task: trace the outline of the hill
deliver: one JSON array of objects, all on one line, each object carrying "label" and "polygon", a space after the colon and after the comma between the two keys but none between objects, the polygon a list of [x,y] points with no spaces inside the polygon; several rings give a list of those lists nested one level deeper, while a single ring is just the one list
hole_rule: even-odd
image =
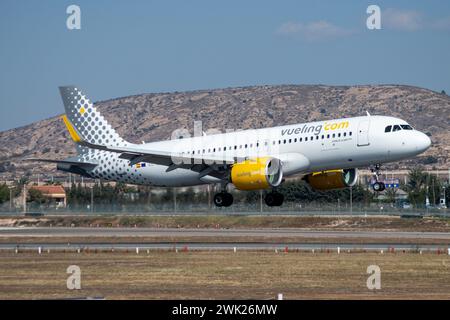
[{"label": "hill", "polygon": [[[417,87],[398,85],[328,86],[322,85],[280,85],[278,86],[257,86],[183,92],[147,94],[125,97],[94,103],[115,129],[127,140],[137,143],[169,139],[173,130],[182,128],[187,129],[193,134],[194,121],[202,121],[204,131],[213,128],[220,130],[258,128],[336,118],[364,115],[367,110],[373,115],[388,115],[403,118],[419,130],[426,132],[432,139],[433,145],[426,153],[417,158],[396,164],[392,164],[391,168],[403,168],[417,163],[438,168],[450,168],[450,96]],[[27,157],[65,158],[75,153],[75,148],[59,116],[36,122],[26,126],[6,131],[0,133],[0,179],[17,178],[24,174],[30,174],[35,166],[34,173],[57,174],[54,165],[25,163],[20,160]]]}]

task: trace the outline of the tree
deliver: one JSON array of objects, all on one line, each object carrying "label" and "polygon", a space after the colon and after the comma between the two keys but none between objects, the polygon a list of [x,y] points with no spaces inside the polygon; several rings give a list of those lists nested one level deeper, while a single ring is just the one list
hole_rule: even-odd
[{"label": "tree", "polygon": [[0,204],[5,202],[8,201],[9,201],[10,193],[8,186],[5,184],[1,184],[0,187]]},{"label": "tree", "polygon": [[396,188],[387,188],[385,194],[387,202],[394,204],[395,204],[396,197],[398,189]]},{"label": "tree", "polygon": [[406,190],[408,193],[408,198],[411,203],[416,207],[422,207],[425,203],[427,184],[427,175],[420,166],[415,168],[411,169],[408,175],[408,182],[406,185]]},{"label": "tree", "polygon": [[30,202],[34,202],[40,204],[42,204],[46,202],[47,200],[41,191],[32,188],[28,190],[28,199],[26,199]]}]

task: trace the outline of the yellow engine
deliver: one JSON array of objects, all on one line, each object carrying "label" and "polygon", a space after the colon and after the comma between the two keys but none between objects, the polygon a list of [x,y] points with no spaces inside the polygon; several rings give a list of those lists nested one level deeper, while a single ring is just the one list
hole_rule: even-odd
[{"label": "yellow engine", "polygon": [[353,168],[351,169],[346,169],[330,170],[319,172],[315,172],[306,176],[305,179],[311,186],[313,188],[317,190],[326,190],[339,189],[354,186],[357,181],[357,170]]},{"label": "yellow engine", "polygon": [[247,160],[233,165],[231,169],[231,181],[238,190],[255,190],[278,186],[282,180],[281,160],[275,158],[265,157],[263,158],[259,158]]}]

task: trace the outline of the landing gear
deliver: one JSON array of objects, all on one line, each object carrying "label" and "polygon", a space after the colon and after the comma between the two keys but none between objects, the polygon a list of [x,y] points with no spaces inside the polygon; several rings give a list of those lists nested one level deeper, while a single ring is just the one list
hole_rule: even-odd
[{"label": "landing gear", "polygon": [[222,191],[223,192],[218,193],[214,195],[214,204],[218,207],[230,207],[233,202],[233,197],[230,193]]},{"label": "landing gear", "polygon": [[382,182],[375,182],[372,186],[373,190],[377,192],[381,192],[381,191],[385,190],[385,184]]},{"label": "landing gear", "polygon": [[272,192],[266,194],[265,198],[264,198],[266,205],[271,207],[274,206],[281,206],[284,200],[284,195],[278,192],[276,192],[272,191]]},{"label": "landing gear", "polygon": [[373,190],[376,192],[380,192],[384,190],[385,190],[385,185],[384,183],[379,181],[380,169],[381,165],[380,164],[376,164],[375,166],[370,168],[375,178],[375,182],[372,186]]}]

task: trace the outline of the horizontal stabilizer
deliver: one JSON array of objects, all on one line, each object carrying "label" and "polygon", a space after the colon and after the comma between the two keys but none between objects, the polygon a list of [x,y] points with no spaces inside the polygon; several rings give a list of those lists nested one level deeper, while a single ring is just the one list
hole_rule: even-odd
[{"label": "horizontal stabilizer", "polygon": [[73,165],[84,169],[91,169],[97,166],[97,164],[92,162],[81,162],[74,160],[60,160],[54,159],[34,158],[28,158],[23,160],[23,161],[36,162],[43,162],[61,164]]}]

